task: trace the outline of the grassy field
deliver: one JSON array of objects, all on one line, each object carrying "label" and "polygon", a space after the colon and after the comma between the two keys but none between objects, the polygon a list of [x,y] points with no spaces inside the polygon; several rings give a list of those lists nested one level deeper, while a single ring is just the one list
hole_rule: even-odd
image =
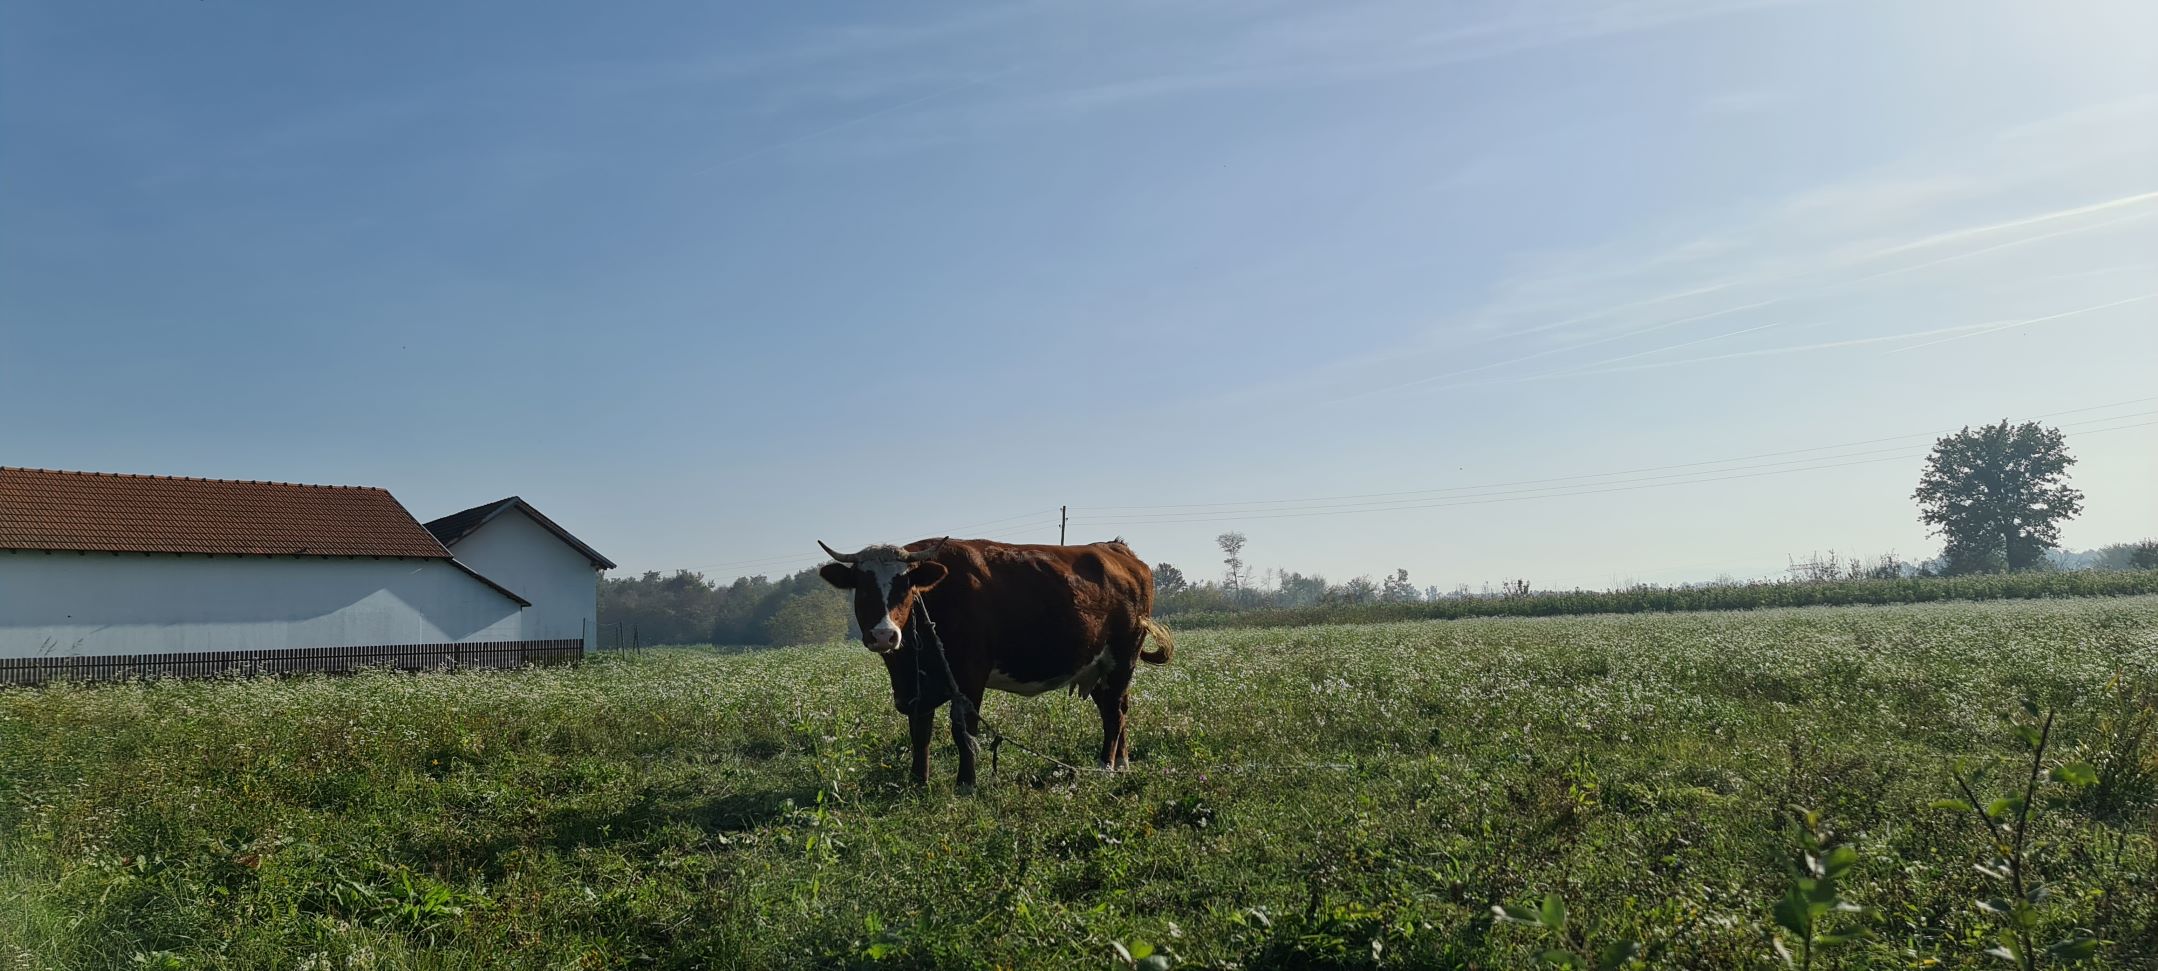
[{"label": "grassy field", "polygon": [[[1589,952],[1631,938],[1650,967],[1778,967],[1769,937],[1796,845],[1787,805],[1809,806],[1857,852],[1840,892],[1871,912],[1826,919],[1873,935],[1821,953],[1819,968],[2011,967],[1987,955],[2005,919],[1975,906],[2005,891],[1973,867],[1992,857],[1971,814],[1929,807],[1956,792],[1950,760],[1993,774],[1975,785],[1981,803],[2024,786],[2021,698],[2057,712],[2045,760],[2102,767],[2105,784],[2044,783],[2023,863],[2052,889],[2030,914],[2042,945],[2082,927],[2110,940],[2085,967],[2158,968],[2158,894],[2150,747],[2120,742],[2123,695],[2158,683],[2158,597],[1203,631],[1182,638],[1174,665],[1138,675],[1133,772],[1071,779],[1010,748],[977,795],[953,794],[949,743],[937,746],[936,783],[926,793],[903,787],[904,735],[873,658],[852,645],[735,655],[682,651],[525,672],[103,686],[0,693],[0,968],[1131,967],[1119,951],[1172,953],[1177,967],[1529,967],[1547,947]],[[1095,750],[1099,722],[1084,699],[992,697],[987,714],[1028,743],[1076,761]],[[1494,919],[1493,903],[1536,907],[1550,894],[1568,910],[1561,932]]]}]

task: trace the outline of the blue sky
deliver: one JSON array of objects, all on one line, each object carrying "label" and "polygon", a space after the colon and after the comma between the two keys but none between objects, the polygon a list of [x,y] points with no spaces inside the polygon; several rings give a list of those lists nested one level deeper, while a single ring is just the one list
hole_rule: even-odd
[{"label": "blue sky", "polygon": [[2131,0],[2058,6],[2013,2],[1078,3],[749,5],[80,3],[0,1],[0,464],[386,486],[422,518],[520,493],[631,570],[695,567],[719,577],[811,565],[816,548],[958,532],[1053,541],[1056,505],[1072,505],[1075,540],[1123,535],[1146,557],[1217,573],[1214,534],[1240,528],[1252,564],[1346,577],[1401,568],[1438,587],[1523,576],[1550,587],[1769,573],[1808,551],[1933,553],[1908,499],[1930,434],[1990,420],[2045,416],[2068,431],[2088,509],[2063,537],[2076,548],[2158,533],[2158,62],[2158,6]]}]

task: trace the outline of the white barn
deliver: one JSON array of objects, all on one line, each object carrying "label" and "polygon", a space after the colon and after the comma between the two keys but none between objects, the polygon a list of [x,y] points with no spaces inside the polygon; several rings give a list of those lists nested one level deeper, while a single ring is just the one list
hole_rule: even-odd
[{"label": "white barn", "polygon": [[[0,683],[150,674],[211,674],[234,670],[335,670],[360,666],[508,665],[576,658],[590,643],[597,571],[614,565],[517,499],[492,504],[456,541],[501,577],[473,565],[414,519],[387,491],[375,488],[0,468]],[[549,542],[538,542],[523,523],[530,522]]]},{"label": "white barn", "polygon": [[597,638],[596,606],[598,573],[617,566],[518,497],[514,496],[428,522],[425,527],[460,562],[528,599],[532,605],[522,613],[522,637],[542,640],[579,639],[591,650]]}]

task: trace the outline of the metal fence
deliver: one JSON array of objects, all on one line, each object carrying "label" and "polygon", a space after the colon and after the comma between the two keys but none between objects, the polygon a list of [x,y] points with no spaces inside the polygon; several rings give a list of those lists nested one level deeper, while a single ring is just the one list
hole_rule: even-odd
[{"label": "metal fence", "polygon": [[644,650],[636,623],[611,622],[596,624],[594,643],[596,650],[610,652],[633,652],[640,653]]},{"label": "metal fence", "polygon": [[298,673],[341,673],[374,666],[407,671],[484,667],[501,668],[573,662],[582,656],[584,642],[580,639],[455,644],[445,643],[145,654],[0,658],[0,685],[34,685],[57,681],[96,681],[164,677],[206,677]]}]

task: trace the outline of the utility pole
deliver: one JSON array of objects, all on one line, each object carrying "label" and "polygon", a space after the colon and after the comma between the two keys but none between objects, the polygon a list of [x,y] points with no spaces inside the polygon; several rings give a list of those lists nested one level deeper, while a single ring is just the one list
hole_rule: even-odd
[{"label": "utility pole", "polygon": [[1068,524],[1068,506],[1060,506],[1059,545],[1067,545],[1066,540],[1066,532]]}]

